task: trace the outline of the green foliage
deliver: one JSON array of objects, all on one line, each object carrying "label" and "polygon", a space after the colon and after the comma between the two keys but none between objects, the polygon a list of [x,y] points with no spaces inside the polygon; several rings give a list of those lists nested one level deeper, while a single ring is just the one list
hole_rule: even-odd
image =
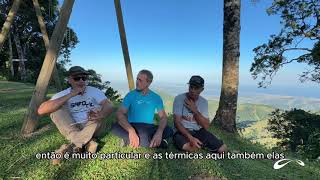
[{"label": "green foliage", "polygon": [[[46,52],[46,48],[45,47],[32,0],[28,1],[22,1],[10,32],[11,34],[11,39],[15,34],[20,39],[24,53],[24,57],[28,60],[25,63],[27,74],[27,82],[35,83],[40,72]],[[65,67],[70,61],[70,55],[71,51],[79,41],[75,32],[71,28],[67,28],[65,36],[61,46],[59,57],[57,63],[57,68],[60,72],[60,80],[64,78],[63,74],[61,72],[65,71]],[[57,0],[50,0],[50,2],[43,0],[39,0],[42,14],[49,38],[50,38],[57,22],[59,13]],[[6,76],[9,80],[19,80],[18,63],[14,63],[15,77],[10,77],[8,62],[9,60],[9,50],[8,43],[6,43],[0,52],[0,68],[1,70],[0,75]],[[11,6],[13,0],[4,0],[0,2],[0,24],[3,24]],[[16,47],[12,40],[13,58],[18,58]]]},{"label": "green foliage", "polygon": [[310,113],[300,109],[293,109],[289,111],[282,112],[278,109],[277,109],[271,113],[268,124],[268,130],[273,133],[273,137],[279,139],[278,145],[286,150],[290,150],[294,152],[297,152],[309,158],[317,158],[320,154],[319,150],[320,144],[320,115]]},{"label": "green foliage", "polygon": [[[282,20],[281,23],[283,27],[278,35],[271,35],[269,41],[253,49],[255,53],[254,61],[252,64],[250,71],[254,79],[260,78],[259,87],[265,87],[271,83],[272,79],[280,68],[287,64],[292,62],[305,63],[310,66],[310,69],[304,72],[300,76],[300,80],[304,81],[308,80],[320,83],[320,60],[319,56],[320,52],[319,50],[320,36],[320,22],[319,18],[320,10],[320,1],[316,0],[274,0],[273,4],[267,11],[269,15],[280,15]],[[314,44],[314,48],[305,47],[302,42]],[[295,52],[296,56],[295,57],[287,56],[289,52]]]},{"label": "green foliage", "polygon": [[88,83],[88,85],[95,87],[103,91],[105,91],[105,94],[108,98],[110,100],[113,102],[122,102],[122,100],[121,96],[117,90],[115,90],[111,87],[110,86],[110,82],[108,81],[102,82],[101,75],[96,73],[94,70],[90,69],[88,71],[90,74],[87,81]]},{"label": "green foliage", "polygon": [[122,102],[123,98],[122,100],[121,96],[117,90],[115,90],[111,87],[109,85],[110,82],[106,82],[107,87],[105,91],[105,94],[111,101],[116,102],[120,102],[118,103]]}]

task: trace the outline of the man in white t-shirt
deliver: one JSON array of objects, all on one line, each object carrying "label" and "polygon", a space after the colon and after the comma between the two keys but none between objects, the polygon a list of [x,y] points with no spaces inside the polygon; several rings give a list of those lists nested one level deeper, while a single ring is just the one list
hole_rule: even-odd
[{"label": "man in white t-shirt", "polygon": [[[74,150],[81,151],[84,146],[87,148],[87,151],[94,153],[97,147],[97,142],[93,139],[102,134],[105,129],[105,118],[112,113],[112,103],[107,98],[103,92],[95,87],[87,86],[86,83],[89,73],[80,66],[72,66],[68,72],[68,83],[72,86],[56,94],[49,100],[41,104],[38,110],[38,115],[51,114],[50,116],[62,135],[71,142]],[[62,149],[70,148],[65,146]]]},{"label": "man in white t-shirt", "polygon": [[174,125],[175,123],[176,132],[173,137],[174,142],[177,147],[181,150],[188,151],[192,152],[203,147],[208,148],[209,151],[216,153],[221,153],[227,151],[227,148],[223,141],[219,139],[214,135],[207,130],[210,124],[209,122],[208,109],[208,101],[199,94],[204,90],[204,79],[200,76],[191,76],[191,78],[189,81],[189,91],[185,93],[179,95],[175,97],[173,105]]}]

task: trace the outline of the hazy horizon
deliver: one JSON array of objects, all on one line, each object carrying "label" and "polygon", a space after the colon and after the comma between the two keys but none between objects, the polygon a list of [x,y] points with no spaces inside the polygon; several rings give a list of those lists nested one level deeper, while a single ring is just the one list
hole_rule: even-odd
[{"label": "hazy horizon", "polygon": [[[310,86],[302,83],[301,86],[285,85],[271,85],[266,88],[260,88],[256,85],[242,85],[240,81],[239,88],[239,97],[244,96],[253,96],[266,94],[269,95],[290,96],[294,97],[315,98],[320,98],[320,94],[317,88],[310,88]],[[161,90],[173,96],[187,91],[188,89],[187,82],[183,83],[179,82],[153,82],[150,87],[152,89],[156,89]],[[220,84],[216,83],[206,83],[205,88],[202,94],[204,96],[207,98],[212,99],[220,96],[220,92],[221,88]],[[129,90],[127,81],[110,81],[110,86],[119,91],[124,96]]]}]

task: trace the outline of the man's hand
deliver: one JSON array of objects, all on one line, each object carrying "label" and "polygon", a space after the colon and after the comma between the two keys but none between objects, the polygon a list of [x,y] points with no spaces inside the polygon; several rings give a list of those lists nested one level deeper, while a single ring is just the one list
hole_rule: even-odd
[{"label": "man's hand", "polygon": [[154,135],[150,143],[149,147],[156,147],[160,146],[162,139],[162,133],[157,131]]},{"label": "man's hand", "polygon": [[89,113],[88,114],[88,120],[91,121],[99,121],[103,119],[104,118],[100,110],[96,109],[92,110],[91,109]]},{"label": "man's hand", "polygon": [[86,86],[80,87],[76,86],[78,87],[73,88],[70,93],[72,96],[73,97],[77,95],[83,95],[85,90]]},{"label": "man's hand", "polygon": [[194,147],[201,148],[202,142],[198,139],[194,137],[190,137],[192,138],[189,138],[190,145]]},{"label": "man's hand", "polygon": [[133,131],[129,131],[129,136],[130,146],[131,146],[135,148],[139,147],[139,138],[135,131],[136,130],[131,130]]},{"label": "man's hand", "polygon": [[194,113],[196,113],[198,110],[196,105],[194,101],[188,98],[186,98],[184,102],[185,102],[185,106],[191,111]]}]

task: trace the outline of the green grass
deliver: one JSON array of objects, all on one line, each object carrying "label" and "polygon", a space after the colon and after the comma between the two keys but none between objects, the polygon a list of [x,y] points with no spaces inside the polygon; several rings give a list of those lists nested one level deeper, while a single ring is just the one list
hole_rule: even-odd
[{"label": "green grass", "polygon": [[[25,113],[33,90],[33,86],[26,84],[0,81],[0,143],[1,147],[0,152],[0,179],[18,178],[29,179],[187,179],[194,176],[209,177],[213,176],[228,179],[313,179],[315,180],[320,178],[320,167],[319,162],[312,162],[298,157],[286,156],[288,158],[297,158],[303,160],[306,164],[303,168],[295,163],[291,163],[279,170],[273,170],[274,160],[244,160],[238,159],[232,160],[228,159],[220,160],[191,160],[187,159],[169,160],[164,158],[160,160],[145,159],[131,160],[103,160],[99,159],[93,160],[66,160],[62,162],[60,166],[52,166],[49,160],[39,160],[34,156],[38,153],[49,152],[53,151],[66,141],[59,133],[48,117],[41,118],[39,128],[49,125],[51,128],[30,138],[24,138],[20,136],[20,131]],[[104,144],[99,153],[127,152],[146,153],[152,154],[156,153],[164,155],[165,152],[182,153],[176,150],[171,142],[169,149],[165,150],[150,149],[146,148],[134,149],[128,147],[122,148],[118,146],[119,140],[118,138],[109,133],[111,124],[114,120],[114,114],[108,120],[108,128],[106,134],[102,140]],[[213,127],[209,129],[224,141],[232,152],[244,152],[271,153],[271,151],[258,144],[253,144],[249,141],[237,136],[230,134],[226,134]],[[204,150],[197,153],[206,153]]]}]

